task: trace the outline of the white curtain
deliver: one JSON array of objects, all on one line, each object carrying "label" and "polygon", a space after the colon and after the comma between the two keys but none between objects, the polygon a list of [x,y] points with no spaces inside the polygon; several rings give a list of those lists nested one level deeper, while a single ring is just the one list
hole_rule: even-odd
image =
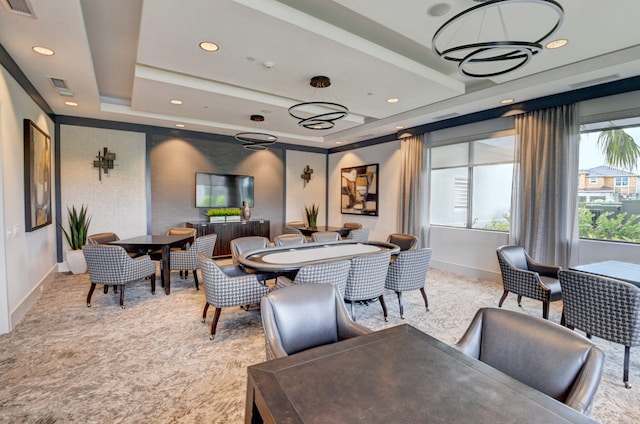
[{"label": "white curtain", "polygon": [[421,134],[401,139],[401,152],[402,158],[400,184],[400,204],[398,228],[400,232],[415,235],[419,237],[419,242],[421,247],[426,246],[426,231],[424,227],[424,217],[427,211],[425,210],[423,201],[424,197],[423,193],[424,183],[424,134]]},{"label": "white curtain", "polygon": [[523,114],[515,117],[516,133],[518,138],[512,200],[512,217],[510,243],[524,247],[535,260],[547,264],[555,264],[566,268],[572,261],[573,245],[578,243],[575,233],[577,210],[579,125],[577,105],[571,104]]}]

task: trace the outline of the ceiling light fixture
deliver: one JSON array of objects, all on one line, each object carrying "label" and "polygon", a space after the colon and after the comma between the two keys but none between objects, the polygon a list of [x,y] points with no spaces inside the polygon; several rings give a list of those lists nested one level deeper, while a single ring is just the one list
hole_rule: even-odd
[{"label": "ceiling light fixture", "polygon": [[[543,50],[542,42],[552,36],[561,26],[564,16],[564,11],[561,5],[553,0],[488,0],[457,14],[443,24],[435,33],[432,40],[432,50],[444,59],[458,63],[458,70],[461,75],[473,78],[487,78],[502,75],[520,68],[527,64],[533,56]],[[526,22],[533,22],[535,25],[526,25],[523,21],[526,16]],[[543,28],[541,33],[535,33],[539,28]]]},{"label": "ceiling light fixture", "polygon": [[174,99],[170,100],[170,103],[176,105],[182,105],[183,103],[183,101],[178,99]]},{"label": "ceiling light fixture", "polygon": [[[244,148],[248,150],[268,150],[267,146],[274,144],[278,140],[277,136],[262,132],[240,132],[235,135],[234,138],[241,143]],[[254,122],[263,122],[265,119],[263,115],[251,115],[250,119]]]},{"label": "ceiling light fixture", "polygon": [[48,48],[40,46],[34,46],[33,45],[32,50],[39,54],[47,56],[51,56],[55,54],[56,53],[52,50]]},{"label": "ceiling light fixture", "polygon": [[399,101],[399,99],[397,98],[389,98],[388,100],[387,98],[387,103],[393,104],[394,103],[398,103]]},{"label": "ceiling light fixture", "polygon": [[65,105],[75,107],[79,105],[77,102],[71,101],[65,101],[64,103]]},{"label": "ceiling light fixture", "polygon": [[544,46],[548,49],[555,49],[560,48],[568,44],[568,40],[564,39],[559,39],[552,41],[549,42]]},{"label": "ceiling light fixture", "polygon": [[[325,130],[333,128],[336,121],[345,117],[349,114],[349,109],[345,106],[335,102],[315,101],[297,103],[288,109],[289,114],[294,118],[299,120],[298,125],[308,129],[317,130]],[[329,77],[323,76],[313,76],[310,81],[310,85],[315,88],[322,89],[330,86],[331,84]]]},{"label": "ceiling light fixture", "polygon": [[499,102],[502,104],[509,104],[514,102],[514,99],[513,98],[509,98],[507,99],[503,99]]},{"label": "ceiling light fixture", "polygon": [[215,52],[219,50],[219,46],[216,44],[212,42],[206,41],[204,41],[199,43],[199,47],[203,50],[209,52]]}]

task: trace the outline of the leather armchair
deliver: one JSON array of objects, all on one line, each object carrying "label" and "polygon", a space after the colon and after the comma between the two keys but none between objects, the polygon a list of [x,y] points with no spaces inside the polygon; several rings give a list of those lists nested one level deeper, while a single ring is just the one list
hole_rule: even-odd
[{"label": "leather armchair", "polygon": [[280,246],[297,245],[306,243],[306,237],[302,233],[298,232],[297,234],[293,233],[287,233],[278,235],[274,237],[274,243],[276,246]]},{"label": "leather armchair", "polygon": [[518,295],[518,305],[521,306],[522,296],[543,301],[543,318],[548,319],[550,302],[562,300],[561,288],[558,278],[558,272],[561,268],[557,266],[544,265],[533,261],[522,247],[506,245],[497,248],[497,255],[503,281],[504,291],[499,303],[500,308],[510,291]]},{"label": "leather armchair", "polygon": [[351,230],[364,228],[363,227],[362,224],[355,222],[346,222],[343,224],[343,228],[347,228]]},{"label": "leather armchair", "polygon": [[479,360],[525,384],[534,388],[584,414],[589,413],[602,376],[604,357],[602,350],[585,338],[559,325],[540,318],[517,312],[493,308],[481,308],[475,315],[470,325],[460,340],[454,347],[469,356]]},{"label": "leather armchair", "polygon": [[[230,248],[234,265],[239,265],[238,258],[245,252],[255,249],[264,248],[270,246],[270,242],[268,238],[261,236],[247,236],[245,237],[241,237],[231,240],[230,244]],[[259,272],[254,273],[258,279],[265,284],[267,280],[273,279],[277,277],[277,273]]]},{"label": "leather armchair", "polygon": [[312,241],[317,243],[324,242],[328,242],[337,241],[341,240],[340,234],[337,232],[327,231],[325,232],[314,232],[312,235]]},{"label": "leather armchair", "polygon": [[261,315],[264,328],[267,360],[283,357],[311,348],[370,333],[371,331],[351,320],[339,292],[335,286],[327,284],[301,284],[288,287],[270,293],[261,299]]},{"label": "leather armchair", "polygon": [[410,234],[396,233],[392,233],[387,237],[387,242],[399,246],[401,251],[409,250],[414,249],[417,245],[419,239],[415,236]]}]

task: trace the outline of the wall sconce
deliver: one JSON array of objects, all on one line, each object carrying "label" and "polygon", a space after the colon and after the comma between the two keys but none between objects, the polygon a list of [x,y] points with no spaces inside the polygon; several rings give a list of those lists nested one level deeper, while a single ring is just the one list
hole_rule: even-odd
[{"label": "wall sconce", "polygon": [[311,179],[311,174],[313,173],[313,169],[311,169],[309,165],[305,165],[307,166],[303,169],[303,173],[301,175],[302,180],[303,178],[304,183],[303,187],[306,187],[306,185]]},{"label": "wall sconce", "polygon": [[97,157],[98,160],[93,160],[93,167],[99,169],[99,179],[101,182],[101,177],[103,170],[105,174],[108,174],[108,170],[114,168],[114,162],[116,158],[116,154],[108,151],[108,147],[104,147],[102,154],[99,150]]}]

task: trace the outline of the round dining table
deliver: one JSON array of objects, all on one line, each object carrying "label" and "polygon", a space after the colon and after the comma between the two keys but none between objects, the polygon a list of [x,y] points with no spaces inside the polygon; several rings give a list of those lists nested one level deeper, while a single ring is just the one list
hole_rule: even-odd
[{"label": "round dining table", "polygon": [[374,254],[383,251],[389,251],[392,255],[397,254],[400,250],[398,246],[391,243],[376,241],[343,240],[344,241],[312,243],[307,243],[291,246],[269,247],[250,250],[239,256],[238,261],[241,266],[255,271],[279,273],[298,270],[302,266],[338,260],[349,259],[357,256]]}]

